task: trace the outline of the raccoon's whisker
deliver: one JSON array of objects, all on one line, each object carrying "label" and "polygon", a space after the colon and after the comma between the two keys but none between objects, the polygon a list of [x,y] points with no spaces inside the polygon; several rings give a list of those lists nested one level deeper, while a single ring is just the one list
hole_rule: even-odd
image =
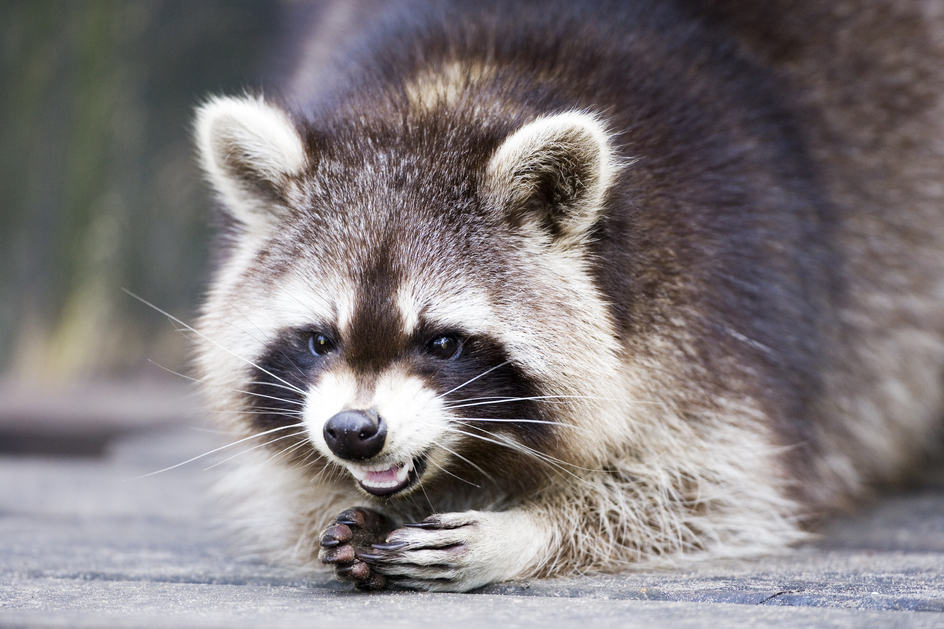
[{"label": "raccoon's whisker", "polygon": [[[330,474],[328,470],[330,466],[326,465],[312,478],[311,483],[316,484],[322,481],[323,477],[327,477]],[[318,461],[318,457],[307,461],[303,464],[308,468],[310,468],[315,465]]]},{"label": "raccoon's whisker", "polygon": [[[312,447],[305,456],[295,467],[296,470],[300,470],[309,469],[315,465],[322,458],[316,449]],[[317,481],[323,473],[325,468],[323,467],[314,480]],[[310,443],[310,440],[306,440]]]},{"label": "raccoon's whisker", "polygon": [[510,364],[511,361],[505,361],[489,369],[446,392],[439,395],[433,399],[443,399],[448,395],[466,386],[492,372],[506,365]]},{"label": "raccoon's whisker", "polygon": [[304,424],[298,423],[279,427],[248,436],[233,442],[208,451],[184,461],[157,471],[146,474],[126,480],[137,480],[152,476],[161,473],[172,470],[215,453],[254,439],[282,430],[304,427]]},{"label": "raccoon's whisker", "polygon": [[274,454],[265,461],[267,463],[276,459],[284,457],[293,451],[298,449],[304,446],[308,443],[308,439],[303,439],[297,443],[282,450]]},{"label": "raccoon's whisker", "polygon": [[[291,452],[311,442],[306,438],[301,440],[297,443],[281,450],[273,454],[262,462],[265,464],[285,456]],[[276,439],[265,444],[260,444],[263,446],[273,443],[280,439]],[[286,437],[297,436],[305,433],[296,433]],[[239,454],[242,454],[250,450],[247,450]],[[255,449],[255,447],[250,449]]]},{"label": "raccoon's whisker", "polygon": [[[462,408],[466,407],[493,404],[511,403],[521,401],[545,401],[554,402],[560,400],[578,399],[611,402],[625,402],[614,398],[609,398],[597,396],[565,395],[549,395],[545,396],[515,397],[471,398],[468,400],[459,400],[458,403],[447,406],[448,409]],[[664,403],[656,402],[629,401],[630,404],[645,405],[661,405]],[[484,400],[482,401],[472,401],[474,400]]]},{"label": "raccoon's whisker", "polygon": [[579,482],[593,487],[593,485],[570,470],[566,469],[565,465],[569,465],[577,469],[584,469],[545,455],[537,451],[514,442],[501,440],[497,441],[478,435],[461,431],[455,431],[467,436],[500,445],[519,452],[536,460],[542,462],[558,472],[572,477]]},{"label": "raccoon's whisker", "polygon": [[578,429],[578,427],[568,423],[544,420],[522,419],[494,418],[474,418],[462,417],[457,420],[461,422],[467,421],[478,422],[505,423],[525,423],[551,425],[566,427],[574,429]]},{"label": "raccoon's whisker", "polygon": [[347,473],[344,469],[334,466],[326,466],[324,471],[329,473],[326,475],[334,482],[343,482]]},{"label": "raccoon's whisker", "polygon": [[[288,404],[293,404],[301,407],[305,406],[305,403],[287,398],[276,397],[250,391],[238,389],[231,389],[232,392],[244,394],[250,396],[258,397]],[[255,381],[248,384],[272,384]]]},{"label": "raccoon's whisker", "polygon": [[312,481],[314,482],[318,481],[323,476],[328,477],[332,477],[336,480],[340,479],[345,474],[349,472],[339,467],[338,464],[328,460],[326,465],[321,469],[317,477]]},{"label": "raccoon's whisker", "polygon": [[[512,449],[534,457],[552,464],[558,465],[565,462],[559,463],[552,458],[517,442],[511,440],[499,439],[497,435],[491,435],[497,438],[476,433],[471,433],[455,428],[444,428],[447,432],[452,432]],[[468,428],[476,429],[475,425]]]},{"label": "raccoon's whisker", "polygon": [[[235,415],[277,415],[292,418],[302,419],[304,415],[301,410],[287,410],[275,407],[256,407],[256,410],[246,411],[233,411],[222,409],[209,409],[205,412],[220,414]],[[230,434],[224,431],[220,431],[220,434]]]},{"label": "raccoon's whisker", "polygon": [[[181,378],[186,379],[199,384],[207,384],[204,380],[185,375],[165,367],[157,363],[152,360],[148,359],[150,363],[165,371]],[[294,392],[296,390],[289,387],[275,383],[270,383],[259,381],[253,381],[248,384],[266,385],[286,389]],[[305,404],[293,400],[273,397],[272,399],[288,403],[294,403],[300,405]],[[235,392],[261,396],[261,394],[254,393],[238,390],[232,390]],[[193,397],[199,395],[199,391],[195,391],[186,397]],[[214,412],[211,408],[209,412]]]},{"label": "raccoon's whisker", "polygon": [[[190,381],[194,383],[203,384],[207,384],[203,380],[190,376],[186,375],[170,369],[156,362],[151,359],[147,359],[147,363],[148,362],[165,371],[173,375]],[[192,395],[199,395],[199,391],[195,391]]]},{"label": "raccoon's whisker", "polygon": [[[473,467],[490,480],[493,480],[492,476],[476,464],[465,457],[446,447],[439,443],[433,442],[434,445],[448,452],[454,456],[464,461]],[[480,487],[468,481],[464,481],[475,486],[480,488]],[[445,472],[445,470],[441,466],[437,465],[441,469]],[[431,459],[427,459],[435,465],[436,465]],[[456,478],[460,478],[457,475]]]},{"label": "raccoon's whisker", "polygon": [[304,402],[273,396],[237,389],[233,389],[234,392],[256,397],[294,405],[301,407],[305,406]]},{"label": "raccoon's whisker", "polygon": [[425,484],[420,486],[424,496],[431,512],[435,512],[440,510],[435,508],[433,502],[428,493]]},{"label": "raccoon's whisker", "polygon": [[[429,509],[430,512],[435,512],[434,508],[427,492],[426,491],[425,486],[421,485],[420,487]],[[416,494],[411,494],[409,498],[413,505],[417,507],[417,508],[421,508],[416,498]]]},{"label": "raccoon's whisker", "polygon": [[458,404],[460,403],[480,401],[496,400],[500,400],[517,399],[510,396],[478,396],[476,397],[466,398],[455,400],[452,402]]},{"label": "raccoon's whisker", "polygon": [[250,384],[264,386],[269,386],[277,388],[283,389],[294,392],[297,392],[297,389],[284,385],[276,383],[260,381],[252,381],[247,384]]},{"label": "raccoon's whisker", "polygon": [[[434,461],[430,460],[428,461],[444,473],[450,475],[458,480],[471,485],[481,490],[481,486],[476,484],[453,473],[447,470],[443,467]],[[427,498],[428,501],[428,495]]]},{"label": "raccoon's whisker", "polygon": [[469,400],[461,400],[456,403],[450,404],[445,407],[448,411],[453,409],[487,405],[509,403],[529,400],[530,398],[508,397],[495,397],[493,398],[472,398]]},{"label": "raccoon's whisker", "polygon": [[[247,316],[240,311],[231,301],[227,299],[226,303],[241,316],[261,334],[271,344],[271,337],[262,330]],[[303,371],[284,350],[280,349],[279,353],[295,368],[299,375],[304,375]],[[235,328],[246,334],[258,342],[259,340],[252,335],[238,328]],[[234,327],[236,327],[234,323],[229,323]]]},{"label": "raccoon's whisker", "polygon": [[260,448],[265,447],[282,440],[306,434],[306,431],[303,430],[296,433],[281,436],[263,443],[252,446],[224,459],[204,468],[204,472],[212,469],[246,453]]},{"label": "raccoon's whisker", "polygon": [[[219,435],[224,436],[229,436],[231,432],[224,430],[214,429],[202,427],[194,426],[190,426],[189,429],[190,430],[207,434]],[[218,412],[226,412],[224,411],[215,411]]]},{"label": "raccoon's whisker", "polygon": [[[497,435],[491,435],[487,436],[476,433],[472,433],[457,429],[451,429],[447,428],[446,430],[512,449],[544,462],[549,465],[583,482],[587,482],[565,467],[566,466],[577,470],[586,471],[595,471],[575,465],[559,459],[552,457],[514,441],[501,439],[497,440],[489,437],[501,437]],[[467,426],[476,430],[482,430],[475,426]]]},{"label": "raccoon's whisker", "polygon": [[158,312],[185,329],[195,334],[240,360],[270,376],[290,387],[297,392],[304,395],[304,391],[294,386],[290,383],[226,347],[203,334],[183,321],[137,295],[127,289],[122,287],[122,291]]}]

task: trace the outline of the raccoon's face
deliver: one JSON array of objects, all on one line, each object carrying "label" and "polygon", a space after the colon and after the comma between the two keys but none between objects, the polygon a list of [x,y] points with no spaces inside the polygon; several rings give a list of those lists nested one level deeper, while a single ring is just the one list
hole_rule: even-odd
[{"label": "raccoon's face", "polygon": [[598,219],[614,168],[607,138],[598,120],[576,112],[535,120],[503,138],[476,137],[365,128],[338,128],[321,136],[259,99],[216,99],[201,109],[196,129],[204,166],[234,224],[229,250],[210,293],[202,323],[200,369],[225,408],[238,411],[241,425],[258,434],[301,468],[348,478],[369,494],[388,498],[439,485],[490,488],[492,496],[527,491],[565,455],[575,412],[585,411],[586,380],[616,353],[606,310],[588,274],[582,250],[589,231]]}]

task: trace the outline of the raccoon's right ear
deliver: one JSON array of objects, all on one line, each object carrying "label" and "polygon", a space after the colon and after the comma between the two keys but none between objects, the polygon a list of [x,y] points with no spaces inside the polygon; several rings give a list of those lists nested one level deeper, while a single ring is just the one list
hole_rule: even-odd
[{"label": "raccoon's right ear", "polygon": [[506,138],[491,158],[487,172],[487,187],[494,202],[504,211],[512,227],[527,232],[546,234],[555,243],[567,246],[583,243],[603,212],[605,197],[619,167],[605,126],[597,117],[581,112],[568,112],[538,119],[525,125]]},{"label": "raccoon's right ear", "polygon": [[228,211],[252,232],[265,232],[271,227],[280,210],[287,205],[288,184],[292,178],[304,172],[309,163],[303,140],[293,121],[286,112],[265,102],[261,97],[215,97],[197,109],[195,127],[196,142],[202,167]]}]

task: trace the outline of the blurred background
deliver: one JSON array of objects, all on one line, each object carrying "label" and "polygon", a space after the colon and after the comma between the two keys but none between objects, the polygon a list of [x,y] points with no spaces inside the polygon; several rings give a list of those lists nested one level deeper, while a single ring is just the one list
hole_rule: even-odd
[{"label": "blurred background", "polygon": [[200,0],[90,0],[86,2],[2,0],[0,4],[0,367],[0,380],[43,383],[46,387],[81,380],[145,378],[154,374],[152,361],[174,371],[186,370],[187,342],[163,316],[121,291],[123,287],[186,321],[192,318],[207,276],[209,191],[198,176],[189,135],[193,107],[210,93],[231,93],[266,87],[266,70],[284,6],[276,2]]},{"label": "blurred background", "polygon": [[96,453],[119,426],[181,416],[185,407],[163,384],[186,382],[164,371],[187,372],[188,341],[167,318],[122,291],[123,287],[185,321],[193,320],[208,273],[209,209],[213,200],[196,167],[190,135],[193,108],[209,94],[267,88],[279,62],[275,53],[290,2],[199,0],[104,0],[70,1],[0,0],[0,452]]}]

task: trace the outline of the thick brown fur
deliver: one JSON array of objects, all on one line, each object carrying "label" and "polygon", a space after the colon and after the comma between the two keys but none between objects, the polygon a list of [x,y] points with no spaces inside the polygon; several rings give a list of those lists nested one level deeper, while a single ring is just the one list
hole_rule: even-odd
[{"label": "thick brown fur", "polygon": [[[229,477],[228,490],[241,497],[237,516],[271,548],[304,563],[319,557],[358,586],[466,590],[500,579],[622,568],[635,562],[765,553],[804,538],[807,523],[863,496],[871,485],[900,478],[940,443],[944,362],[944,11],[933,1],[769,2],[639,0],[635,2],[542,3],[336,3],[312,11],[311,30],[299,29],[297,65],[278,101],[255,96],[213,99],[200,109],[196,131],[202,162],[232,226],[199,326],[199,372],[212,403],[229,429],[248,444]],[[341,452],[321,432],[335,417],[352,409],[383,423],[387,442],[365,462]],[[358,479],[373,465],[415,474],[390,496]],[[460,349],[451,357],[434,349],[447,340]]]}]

